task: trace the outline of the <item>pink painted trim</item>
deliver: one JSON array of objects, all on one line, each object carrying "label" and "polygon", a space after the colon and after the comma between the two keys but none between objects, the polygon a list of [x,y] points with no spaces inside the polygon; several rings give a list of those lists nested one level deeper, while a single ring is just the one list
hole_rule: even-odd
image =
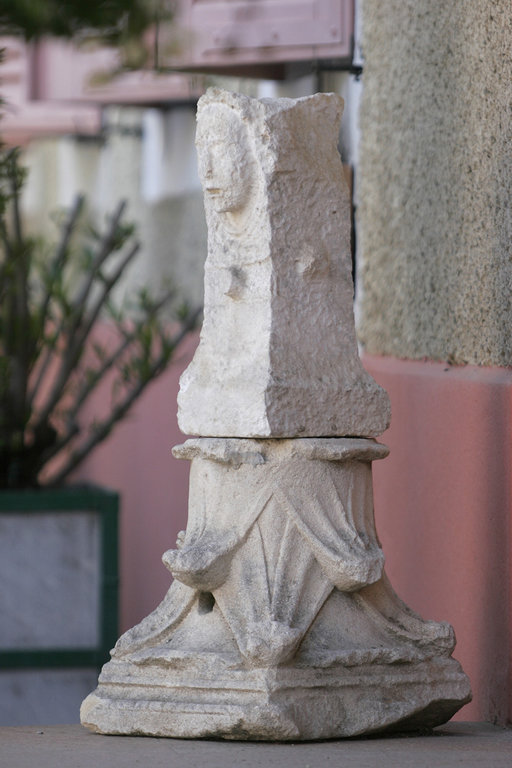
[{"label": "pink painted trim", "polygon": [[410,360],[384,356],[370,355],[365,353],[362,358],[365,366],[380,371],[385,375],[390,374],[394,375],[398,373],[402,376],[418,376],[431,378],[447,379],[447,373],[450,380],[480,384],[484,382],[489,383],[503,384],[510,387],[512,383],[512,368],[492,367],[486,367],[471,365],[458,366],[445,362],[426,360]]},{"label": "pink painted trim", "polygon": [[1,126],[2,134],[2,140],[9,145],[22,145],[36,137],[67,134],[90,135],[97,135],[101,127],[101,111],[93,106],[73,106],[53,105],[32,102],[9,107],[4,113]]}]

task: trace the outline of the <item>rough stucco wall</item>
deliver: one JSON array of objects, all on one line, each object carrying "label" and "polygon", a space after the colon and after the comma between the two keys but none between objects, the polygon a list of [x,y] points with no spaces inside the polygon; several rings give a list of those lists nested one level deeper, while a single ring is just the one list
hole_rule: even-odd
[{"label": "rough stucco wall", "polygon": [[363,0],[363,52],[365,58],[361,114],[360,177],[358,218],[360,312],[359,335],[368,352],[413,358],[427,358],[485,365],[512,365],[512,221],[510,196],[512,184],[512,18],[510,0],[385,0]]}]

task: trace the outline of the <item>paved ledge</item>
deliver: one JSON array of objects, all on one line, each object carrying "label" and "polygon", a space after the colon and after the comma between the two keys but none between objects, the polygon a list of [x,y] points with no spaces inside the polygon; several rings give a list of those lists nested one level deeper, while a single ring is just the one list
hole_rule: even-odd
[{"label": "paved ledge", "polygon": [[34,727],[0,727],[0,768],[116,768],[134,768],[139,765],[154,768],[319,768],[449,768],[453,766],[468,768],[512,768],[512,729],[504,729],[483,723],[451,723],[438,729],[431,735],[288,744],[251,743],[108,736],[93,735],[79,725]]}]

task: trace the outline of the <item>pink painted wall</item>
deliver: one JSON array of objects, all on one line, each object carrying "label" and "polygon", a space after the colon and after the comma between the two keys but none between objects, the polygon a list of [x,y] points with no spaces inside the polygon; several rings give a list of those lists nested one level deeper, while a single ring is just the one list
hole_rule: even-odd
[{"label": "pink painted wall", "polygon": [[365,356],[363,364],[389,393],[393,411],[391,428],[380,439],[392,448],[388,459],[374,464],[376,521],[387,562],[386,569],[397,593],[415,610],[426,618],[449,620],[454,626],[458,640],[455,655],[471,679],[474,701],[459,712],[458,719],[504,722],[512,720],[512,692],[510,645],[512,640],[510,565],[512,494],[512,369],[452,367],[447,364]]},{"label": "pink painted wall", "polygon": [[74,481],[86,480],[113,488],[121,494],[120,541],[120,622],[122,631],[132,626],[153,610],[163,597],[173,579],[161,561],[161,555],[168,549],[175,546],[176,534],[186,526],[189,462],[179,461],[171,455],[171,448],[187,439],[179,430],[176,416],[177,408],[176,401],[179,377],[191,358],[198,340],[198,334],[192,334],[182,344],[168,370],[159,378],[150,384],[125,421],[121,422],[108,440],[101,444],[73,477]]}]

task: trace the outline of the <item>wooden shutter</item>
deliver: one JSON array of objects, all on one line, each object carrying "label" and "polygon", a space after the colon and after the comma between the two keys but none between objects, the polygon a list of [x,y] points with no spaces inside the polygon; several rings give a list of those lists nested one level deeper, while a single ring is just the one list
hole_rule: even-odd
[{"label": "wooden shutter", "polygon": [[263,65],[279,62],[293,62],[332,58],[349,60],[351,56],[353,28],[353,0],[180,0],[180,15],[178,21],[182,31],[182,52],[163,61],[177,66],[212,69],[230,67],[235,68],[245,65]]}]

